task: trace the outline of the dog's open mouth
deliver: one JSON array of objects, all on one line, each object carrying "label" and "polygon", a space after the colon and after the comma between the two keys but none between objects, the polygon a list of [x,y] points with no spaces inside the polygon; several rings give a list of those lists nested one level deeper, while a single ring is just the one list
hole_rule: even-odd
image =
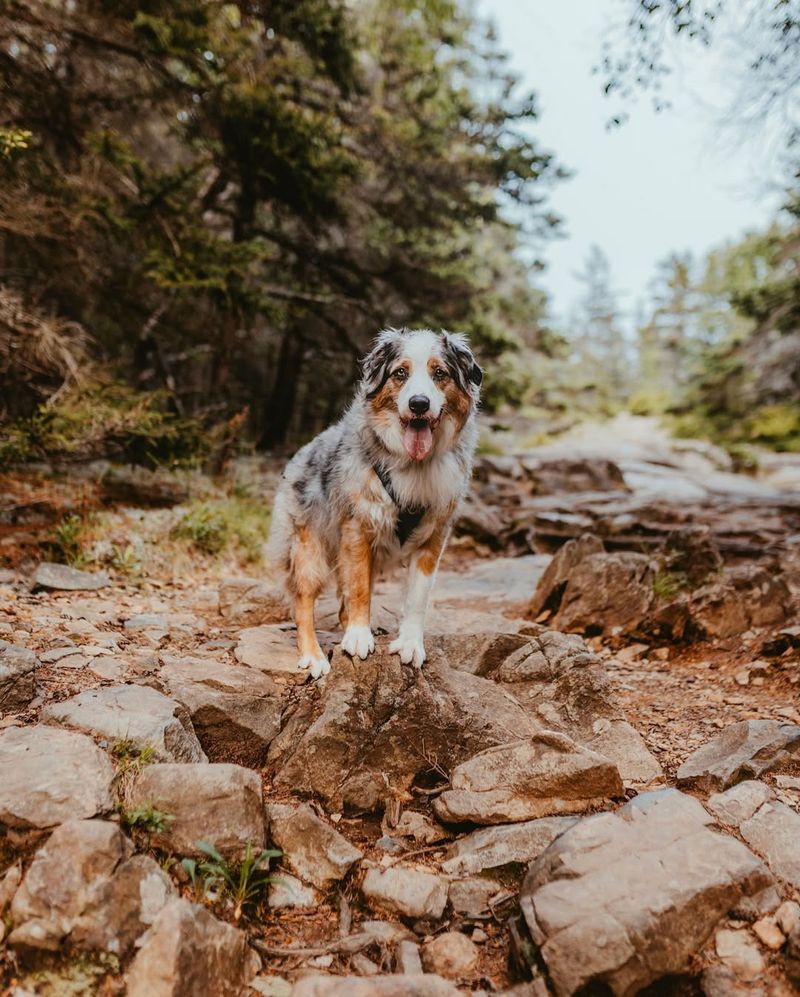
[{"label": "dog's open mouth", "polygon": [[403,443],[409,457],[415,461],[421,461],[429,455],[433,446],[433,433],[440,419],[430,419],[421,417],[403,421]]}]

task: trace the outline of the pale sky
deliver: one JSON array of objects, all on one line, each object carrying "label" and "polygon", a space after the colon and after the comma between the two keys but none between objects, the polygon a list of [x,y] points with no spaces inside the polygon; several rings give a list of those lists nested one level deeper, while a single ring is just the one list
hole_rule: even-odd
[{"label": "pale sky", "polygon": [[590,71],[599,61],[602,41],[611,24],[620,23],[620,12],[630,8],[629,0],[477,0],[477,13],[494,21],[502,48],[509,53],[511,67],[522,77],[522,86],[537,91],[541,113],[533,134],[575,174],[555,188],[550,204],[563,219],[566,238],[552,241],[542,252],[548,268],[538,281],[549,294],[555,319],[566,317],[581,288],[575,277],[594,242],[601,246],[609,257],[621,303],[631,323],[636,303],[644,297],[658,260],[672,251],[690,250],[697,258],[710,248],[754,228],[764,228],[779,210],[782,194],[770,177],[764,136],[724,125],[724,113],[734,96],[730,57],[722,43],[712,51],[685,45],[666,88],[674,107],[656,114],[646,93],[624,108],[630,112],[630,122],[609,132],[605,123],[618,107],[602,94],[601,79]]}]

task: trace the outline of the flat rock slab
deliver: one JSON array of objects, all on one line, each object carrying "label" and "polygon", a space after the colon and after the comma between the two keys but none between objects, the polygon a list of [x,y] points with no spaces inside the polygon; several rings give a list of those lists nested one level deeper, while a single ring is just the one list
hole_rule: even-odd
[{"label": "flat rock slab", "polygon": [[269,763],[275,773],[274,786],[302,795],[320,797],[330,810],[340,810],[344,806],[371,811],[382,805],[390,790],[407,790],[416,777],[438,765],[448,770],[484,748],[507,741],[510,736],[528,736],[541,729],[508,689],[493,681],[434,662],[420,670],[400,664],[398,656],[387,654],[385,639],[380,639],[378,652],[357,663],[339,651],[334,654],[331,673],[323,682],[302,689],[297,705],[269,749]]},{"label": "flat rock slab", "polygon": [[745,779],[753,779],[784,764],[800,750],[800,726],[774,720],[745,720],[730,725],[717,736],[696,750],[678,769],[677,778],[680,785],[708,792],[726,788]]},{"label": "flat rock slab", "polygon": [[304,880],[323,890],[344,878],[353,866],[363,858],[362,852],[350,844],[340,833],[320,819],[308,805],[269,804],[266,809],[271,842],[283,851],[283,860]]},{"label": "flat rock slab", "polygon": [[800,889],[800,814],[791,808],[780,802],[766,802],[748,819],[739,824],[739,832],[752,848],[765,858],[771,870],[776,876],[790,884],[796,889]]},{"label": "flat rock slab", "polygon": [[451,789],[442,793],[434,802],[434,811],[439,819],[451,823],[501,824],[553,815],[580,813],[603,803],[606,799],[622,796],[624,791],[618,769],[608,759],[579,745],[565,735],[552,732],[543,732],[528,739],[488,749],[456,767],[451,776]]},{"label": "flat rock slab", "polygon": [[70,591],[81,591],[98,590],[110,585],[110,578],[106,572],[88,572],[57,563],[42,562],[37,568],[33,577],[33,587],[38,589]]},{"label": "flat rock slab", "polygon": [[182,899],[174,899],[163,908],[146,934],[126,976],[127,997],[238,997],[260,967],[260,960],[249,947],[244,933],[215,918],[204,908]]},{"label": "flat rock slab", "polygon": [[0,824],[15,829],[46,829],[73,818],[88,818],[110,811],[113,805],[111,787],[115,771],[107,755],[87,736],[44,725],[30,727],[11,727],[0,732]]},{"label": "flat rock slab", "polygon": [[285,673],[295,677],[299,681],[305,681],[307,677],[306,673],[297,669],[298,653],[293,628],[276,624],[244,628],[239,633],[239,639],[234,654],[237,661],[252,668],[268,673]]},{"label": "flat rock slab", "polygon": [[484,828],[458,839],[448,847],[442,869],[449,875],[470,875],[511,864],[528,863],[539,856],[558,836],[576,823],[577,817],[547,817],[521,823]]},{"label": "flat rock slab", "polygon": [[38,663],[36,655],[28,649],[11,644],[0,639],[0,715],[6,712],[25,708],[35,696],[35,673]]},{"label": "flat rock slab", "polygon": [[343,977],[321,976],[309,976],[297,981],[292,990],[292,997],[459,997],[460,991],[454,984],[435,974],[397,974],[366,978],[354,976]]},{"label": "flat rock slab", "polygon": [[67,940],[72,949],[104,951],[123,957],[147,929],[175,891],[169,878],[150,856],[132,856],[133,846],[116,824],[95,820],[81,821],[73,820],[59,826],[37,853],[12,903],[11,914],[15,927],[9,939],[11,945],[19,951],[40,950],[59,951]]},{"label": "flat rock slab", "polygon": [[196,735],[209,760],[216,762],[234,762],[259,769],[265,762],[269,745],[279,731],[283,704],[280,695],[281,690],[270,677],[253,668],[207,658],[167,658],[159,674],[159,678],[171,696],[188,709]]},{"label": "flat rock slab", "polygon": [[682,973],[722,918],[743,898],[753,896],[774,882],[768,868],[739,841],[716,833],[706,826],[711,819],[697,802],[672,789],[650,794],[637,806],[626,805],[618,812],[588,817],[566,831],[531,865],[521,890],[521,910],[548,970],[550,981],[557,997],[567,997],[592,984],[616,994],[634,994],[662,976]]},{"label": "flat rock slab", "polygon": [[404,917],[438,919],[443,915],[448,897],[448,885],[446,880],[436,874],[402,866],[394,866],[384,870],[373,868],[368,870],[362,884],[362,893],[369,904],[380,909],[387,909]]},{"label": "flat rock slab", "polygon": [[207,759],[194,732],[186,707],[147,686],[129,685],[118,685],[94,690],[87,690],[70,699],[49,706],[42,710],[41,717],[45,722],[74,728],[115,741],[130,740],[140,746],[151,745],[160,760],[184,762],[205,762]]},{"label": "flat rock slab", "polygon": [[248,842],[257,854],[265,845],[265,828],[261,781],[256,772],[234,764],[167,764],[148,765],[138,777],[131,790],[130,807],[139,807],[151,804],[171,817],[165,830],[151,835],[151,844],[160,849],[181,855],[201,855],[196,842],[207,841],[228,859],[241,860],[244,856]]}]

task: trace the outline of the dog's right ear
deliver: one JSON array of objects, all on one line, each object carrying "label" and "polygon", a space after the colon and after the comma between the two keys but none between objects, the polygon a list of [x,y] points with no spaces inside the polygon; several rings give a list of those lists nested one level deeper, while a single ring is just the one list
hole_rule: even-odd
[{"label": "dog's right ear", "polygon": [[374,343],[372,349],[362,362],[362,386],[367,398],[372,398],[379,392],[390,375],[392,367],[399,354],[399,340],[403,330],[388,329],[379,334]]}]

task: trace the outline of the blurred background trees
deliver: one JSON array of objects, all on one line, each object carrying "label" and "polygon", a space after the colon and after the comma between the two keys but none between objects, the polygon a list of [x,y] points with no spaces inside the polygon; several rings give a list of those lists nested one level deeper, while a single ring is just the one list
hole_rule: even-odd
[{"label": "blurred background trees", "polygon": [[[567,174],[535,140],[536,98],[520,90],[491,31],[456,0],[282,0],[224,3],[217,0],[0,0],[0,456],[5,460],[102,455],[153,462],[213,453],[217,465],[240,439],[266,449],[297,445],[338,415],[350,396],[359,356],[380,326],[408,324],[455,328],[469,333],[488,368],[485,403],[489,411],[607,414],[625,406],[678,419],[681,427],[731,444],[742,439],[800,449],[800,294],[798,201],[783,221],[697,261],[675,254],[661,263],[634,334],[627,330],[603,247],[593,249],[581,272],[584,292],[564,328],[553,328],[546,296],[537,283],[545,237],[559,226],[548,205],[550,187]],[[796,188],[800,0],[749,1],[736,7],[746,37],[741,76],[742,116],[758,106],[778,119],[788,186]],[[626,33],[603,52],[604,88],[627,107],[637,89],[651,90],[664,103],[664,48],[673,38],[713,46],[723,2],[620,0],[629,15]]]}]

